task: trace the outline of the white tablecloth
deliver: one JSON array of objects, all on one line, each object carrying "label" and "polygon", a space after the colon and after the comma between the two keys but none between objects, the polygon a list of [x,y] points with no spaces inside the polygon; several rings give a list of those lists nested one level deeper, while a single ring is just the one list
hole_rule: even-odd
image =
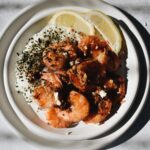
[{"label": "white tablecloth", "polygon": [[[149,32],[150,32],[150,0],[107,0],[107,2],[109,2],[125,10],[131,14],[138,19]],[[14,134],[6,121],[3,117],[1,113],[0,114],[0,150],[20,150],[18,149],[25,150],[38,150],[38,148],[30,144],[29,144],[18,137]],[[0,33],[6,25],[25,7],[38,1],[39,0],[0,0]],[[147,124],[138,134],[128,141],[112,149],[117,150],[136,150],[134,149],[141,150],[150,150],[150,122],[147,123]]]}]

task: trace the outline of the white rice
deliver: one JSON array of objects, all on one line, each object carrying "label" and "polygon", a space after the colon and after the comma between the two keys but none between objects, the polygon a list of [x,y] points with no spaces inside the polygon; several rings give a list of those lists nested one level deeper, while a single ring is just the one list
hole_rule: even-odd
[{"label": "white rice", "polygon": [[[23,53],[29,53],[27,54],[34,53],[39,51],[43,51],[46,45],[46,41],[50,41],[50,43],[56,43],[60,41],[64,41],[68,39],[77,41],[78,42],[79,42],[82,36],[82,34],[71,29],[70,28],[62,27],[61,28],[54,25],[47,25],[46,27],[42,29],[39,33],[35,34],[32,38],[30,38],[28,43],[25,47],[25,48],[22,52],[22,54],[19,54],[19,60],[21,60],[23,56]],[[32,104],[32,102],[36,102],[35,101],[33,97],[33,92],[34,86],[33,84],[29,83],[25,73],[25,68],[27,65],[28,64],[23,64],[23,68],[22,71],[18,70],[19,65],[16,62],[16,90],[23,95],[26,101],[30,103],[34,110],[38,109],[38,105]],[[36,50],[35,52],[35,48],[36,46]],[[58,93],[54,94],[57,95],[57,94]],[[59,104],[58,100],[57,101]],[[21,79],[20,77],[21,75]]]}]

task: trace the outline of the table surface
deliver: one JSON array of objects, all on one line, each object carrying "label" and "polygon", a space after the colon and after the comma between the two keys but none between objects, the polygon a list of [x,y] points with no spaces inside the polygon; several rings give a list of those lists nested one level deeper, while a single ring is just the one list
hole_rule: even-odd
[{"label": "table surface", "polygon": [[[111,4],[115,5],[128,12],[140,21],[150,33],[150,0],[133,0],[135,1],[127,0],[124,1],[120,0],[106,0],[106,1],[111,3]],[[30,144],[29,144],[18,137],[16,136],[4,118],[0,112],[0,149],[3,150],[9,150],[11,147],[11,150],[19,150],[17,149],[26,150],[38,150],[38,148]],[[39,0],[0,0],[0,33],[8,23],[25,7],[29,5],[37,2]],[[131,150],[135,149],[142,150],[149,150],[150,148],[150,122],[148,122],[144,128],[131,139],[128,141],[114,148],[111,149],[113,150]]]}]

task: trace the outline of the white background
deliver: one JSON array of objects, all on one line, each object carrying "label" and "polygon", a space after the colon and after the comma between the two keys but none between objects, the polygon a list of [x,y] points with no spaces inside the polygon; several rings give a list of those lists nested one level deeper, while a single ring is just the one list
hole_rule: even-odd
[{"label": "white background", "polygon": [[[131,14],[141,22],[150,33],[150,0],[105,0],[125,10]],[[36,150],[40,149],[24,141],[15,135],[9,127],[6,121],[3,117],[1,113],[0,114],[0,150]],[[38,1],[39,0],[0,0],[0,33],[9,22],[25,7]],[[123,144],[111,149],[112,150],[136,150],[134,149],[141,150],[150,150],[150,122],[148,122],[146,126],[135,136],[131,139]]]}]

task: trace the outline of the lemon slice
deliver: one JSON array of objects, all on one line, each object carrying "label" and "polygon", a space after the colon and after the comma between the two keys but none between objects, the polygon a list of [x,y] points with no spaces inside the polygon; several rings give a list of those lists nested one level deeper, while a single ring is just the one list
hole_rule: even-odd
[{"label": "lemon slice", "polygon": [[72,11],[66,10],[67,11],[62,11],[58,12],[55,14],[54,14],[49,23],[52,24],[54,24],[58,26],[63,26],[71,28],[75,29],[74,30],[82,32],[88,35],[94,35],[95,33],[95,31],[94,26],[84,19],[78,14]]},{"label": "lemon slice", "polygon": [[113,51],[118,55],[120,53],[122,46],[122,35],[120,30],[116,25],[111,19],[111,18],[106,15],[103,13],[99,11],[93,10],[88,12],[87,12],[84,16],[86,20],[87,20],[92,23],[95,27],[100,33],[106,41],[108,41],[109,44]]}]

